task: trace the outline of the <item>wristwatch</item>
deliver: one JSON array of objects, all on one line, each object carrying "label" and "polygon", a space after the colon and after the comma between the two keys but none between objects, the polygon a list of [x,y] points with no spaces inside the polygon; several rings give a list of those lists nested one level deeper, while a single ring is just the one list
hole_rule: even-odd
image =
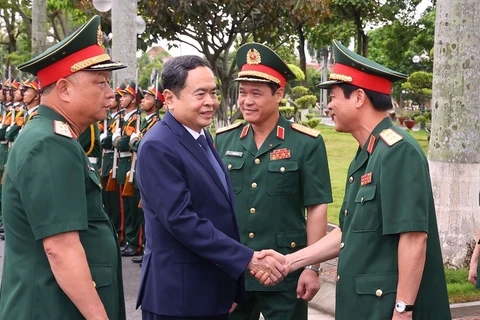
[{"label": "wristwatch", "polygon": [[309,265],[304,268],[307,269],[314,271],[317,275],[318,276],[322,273],[323,269],[315,266],[313,265]]},{"label": "wristwatch", "polygon": [[406,312],[413,311],[414,305],[408,305],[403,301],[397,301],[395,305],[395,309],[398,313],[402,313]]}]

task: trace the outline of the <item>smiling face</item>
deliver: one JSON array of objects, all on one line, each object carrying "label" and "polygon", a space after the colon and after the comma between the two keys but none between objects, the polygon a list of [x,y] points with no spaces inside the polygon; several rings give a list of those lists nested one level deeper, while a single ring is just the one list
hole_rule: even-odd
[{"label": "smiling face", "polygon": [[358,113],[358,108],[356,107],[358,102],[357,96],[358,90],[352,92],[349,98],[346,98],[343,91],[339,87],[335,85],[330,89],[330,93],[331,101],[328,105],[328,109],[332,112],[335,120],[335,130],[339,132],[350,132],[354,131],[357,126],[358,120],[357,111]]},{"label": "smiling face", "polygon": [[185,86],[179,91],[178,96],[173,92],[167,89],[163,92],[165,99],[165,103],[170,111],[179,122],[193,130],[199,132],[205,127],[210,125],[214,114],[219,105],[217,94],[216,83],[214,75],[211,69],[205,66],[201,66],[188,71]]},{"label": "smiling face", "polygon": [[241,81],[239,85],[239,90],[238,103],[244,118],[248,123],[255,124],[259,124],[274,118],[278,117],[278,108],[283,96],[283,88],[280,87],[273,95],[271,89],[266,83]]}]

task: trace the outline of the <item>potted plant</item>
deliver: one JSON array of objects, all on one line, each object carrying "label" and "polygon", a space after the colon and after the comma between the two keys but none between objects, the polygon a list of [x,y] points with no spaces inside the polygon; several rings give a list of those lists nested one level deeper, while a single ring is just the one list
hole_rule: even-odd
[{"label": "potted plant", "polygon": [[406,118],[407,111],[403,109],[400,109],[398,113],[397,119],[398,123],[400,126],[404,126],[404,121]]},{"label": "potted plant", "polygon": [[414,120],[414,116],[415,116],[413,111],[407,111],[407,113],[405,115],[404,126],[411,130],[415,125],[417,122],[418,121]]}]

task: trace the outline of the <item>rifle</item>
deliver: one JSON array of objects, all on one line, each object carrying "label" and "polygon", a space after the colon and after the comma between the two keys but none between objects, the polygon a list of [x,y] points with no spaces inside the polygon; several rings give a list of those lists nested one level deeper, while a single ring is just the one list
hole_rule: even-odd
[{"label": "rifle", "polygon": [[[134,182],[133,184],[135,171],[137,157],[137,153],[132,150],[133,154],[132,157],[131,166],[129,172],[127,172],[126,181],[122,192],[122,196],[129,197],[134,196]],[[138,91],[138,67],[136,71],[135,94],[135,101],[137,105],[137,109],[135,114],[137,115],[136,124],[136,133],[139,134],[140,129],[140,125],[141,115],[137,99]]]},{"label": "rifle", "polygon": [[[115,191],[117,187],[116,177],[118,161],[119,154],[118,150],[114,147],[114,152],[112,169],[110,170],[107,183],[105,190],[109,192],[114,191]],[[115,131],[116,131],[120,128],[121,114],[122,113],[119,109],[119,105],[116,110],[118,110],[116,115],[114,116],[118,119],[114,120],[116,121]]]}]

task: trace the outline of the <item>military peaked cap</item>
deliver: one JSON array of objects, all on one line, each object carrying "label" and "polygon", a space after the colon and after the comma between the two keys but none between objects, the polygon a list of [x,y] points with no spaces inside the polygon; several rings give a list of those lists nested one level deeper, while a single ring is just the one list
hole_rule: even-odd
[{"label": "military peaked cap", "polygon": [[391,95],[392,83],[396,81],[406,79],[408,76],[385,67],[360,55],[353,52],[341,44],[338,40],[333,40],[333,54],[335,62],[332,72],[329,77],[329,81],[324,82],[319,84],[318,87],[328,89],[335,84],[346,83],[377,92],[389,95]]},{"label": "military peaked cap", "polygon": [[77,30],[60,42],[50,48],[38,56],[25,63],[20,65],[18,69],[38,76],[39,81],[42,87],[46,87],[60,79],[82,70],[89,71],[114,70],[127,67],[121,63],[113,62],[102,46],[102,32],[100,26],[100,16],[94,16]]},{"label": "military peaked cap", "polygon": [[31,88],[37,91],[39,91],[40,87],[37,77],[31,77],[31,78],[25,81],[22,85],[25,88]]},{"label": "military peaked cap", "polygon": [[163,103],[165,99],[164,98],[163,93],[162,95],[163,89],[162,87],[159,83],[156,89],[155,86],[152,86],[148,88],[149,89],[143,91],[144,94],[149,94],[155,97],[156,100],[160,100]]},{"label": "military peaked cap", "polygon": [[265,45],[258,43],[246,43],[237,50],[235,59],[237,66],[240,70],[238,76],[234,81],[265,82],[273,82],[284,88],[287,81],[295,79],[296,77],[287,65],[275,52]]}]

